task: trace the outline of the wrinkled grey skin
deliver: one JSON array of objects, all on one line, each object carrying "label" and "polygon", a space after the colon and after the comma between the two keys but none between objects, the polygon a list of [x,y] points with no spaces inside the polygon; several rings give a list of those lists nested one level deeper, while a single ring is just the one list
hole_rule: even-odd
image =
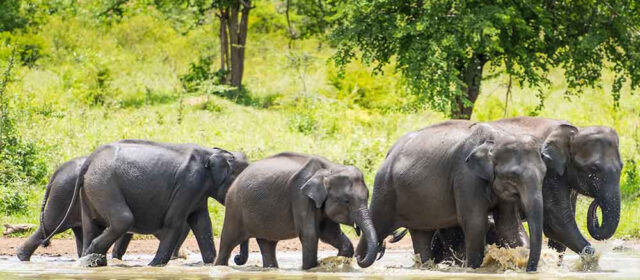
[{"label": "wrinkled grey skin", "polygon": [[74,198],[79,192],[81,196],[83,242],[83,256],[105,255],[109,247],[121,236],[127,233],[153,234],[159,238],[160,242],[157,253],[149,265],[155,266],[167,264],[185,229],[189,225],[195,236],[205,264],[215,261],[215,251],[209,214],[207,208],[207,198],[212,197],[222,204],[228,188],[235,178],[248,164],[244,155],[240,153],[230,152],[217,148],[207,148],[193,144],[170,144],[141,140],[124,140],[98,147],[83,164],[74,191]]},{"label": "wrinkled grey skin", "polygon": [[[87,157],[78,157],[64,163],[58,167],[52,176],[46,188],[41,210],[40,226],[17,250],[17,257],[22,261],[29,261],[33,253],[41,244],[45,247],[49,245],[49,242],[43,244],[43,240],[47,237],[60,221],[72,199],[74,189],[80,169]],[[75,237],[78,257],[81,257],[83,246],[81,213],[80,206],[76,204],[71,211],[70,215],[62,226],[55,234],[63,232],[71,228]],[[112,251],[112,257],[120,260],[126,251],[129,242],[133,234],[126,234],[117,240]],[[180,247],[189,232],[187,227],[174,253],[176,258]]]},{"label": "wrinkled grey skin", "polygon": [[[485,124],[459,120],[453,120],[434,125],[402,136],[391,149],[376,175],[371,206],[371,213],[376,233],[381,239],[400,227],[408,228],[411,234],[415,253],[419,253],[423,262],[433,257],[429,244],[435,230],[461,225],[465,234],[465,248],[468,266],[475,268],[479,267],[484,256],[485,239],[488,226],[488,213],[501,205],[513,209],[514,205],[521,205],[529,218],[531,246],[527,271],[536,271],[541,249],[542,227],[542,199],[541,186],[546,170],[538,144],[532,137],[512,135]],[[358,245],[356,256],[369,252],[362,244],[367,241],[363,237]]]},{"label": "wrinkled grey skin", "polygon": [[[598,241],[610,238],[616,231],[620,216],[620,189],[619,184],[622,167],[619,151],[619,143],[618,136],[613,128],[602,126],[593,126],[576,128],[564,121],[541,118],[527,117],[516,117],[497,121],[492,124],[517,133],[528,133],[546,141],[557,150],[556,160],[546,160],[547,170],[543,189],[544,209],[544,232],[550,239],[550,245],[562,252],[567,247],[577,253],[593,254],[595,251],[579,231],[575,219],[575,196],[570,195],[572,191],[594,198],[589,208],[587,220],[587,227],[591,236]],[[595,211],[597,207],[601,207],[603,214],[603,222],[599,225]],[[566,135],[572,136],[567,139]]]},{"label": "wrinkled grey skin", "polygon": [[227,201],[224,224],[221,236],[219,256],[215,265],[227,265],[232,249],[250,238],[256,238],[261,250],[264,267],[278,267],[275,252],[277,241],[299,237],[303,248],[303,270],[317,266],[317,248],[319,239],[339,249],[338,255],[350,257],[353,255],[353,246],[347,237],[341,232],[339,224],[354,226],[363,230],[364,236],[367,236],[372,253],[356,261],[362,266],[369,266],[375,259],[375,248],[377,240],[367,208],[368,191],[361,172],[355,167],[335,164],[322,157],[295,153],[281,153],[253,163],[240,175],[230,188],[226,198]]},{"label": "wrinkled grey skin", "polygon": [[[575,211],[576,195],[581,194],[595,199],[588,208],[587,227],[593,239],[600,240],[610,238],[615,232],[620,218],[620,191],[619,182],[622,166],[619,151],[618,135],[613,128],[602,126],[594,126],[575,128],[567,122],[543,118],[525,117],[517,117],[494,121],[493,125],[518,134],[530,134],[544,140],[557,151],[556,160],[546,160],[547,172],[543,185],[544,225],[544,233],[549,239],[549,246],[561,252],[565,251],[566,247],[581,255],[593,255],[596,251],[580,232],[575,221]],[[445,238],[452,243],[464,242],[460,239],[456,240],[456,229],[451,229]],[[599,225],[595,211],[598,206],[603,209],[603,222]],[[505,233],[513,237],[524,234],[522,229],[519,233]]]}]

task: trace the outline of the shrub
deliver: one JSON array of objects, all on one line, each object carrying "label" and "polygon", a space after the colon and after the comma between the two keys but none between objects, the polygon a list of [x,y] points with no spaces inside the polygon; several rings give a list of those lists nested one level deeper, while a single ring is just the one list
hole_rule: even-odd
[{"label": "shrub", "polygon": [[14,60],[15,51],[10,59],[6,70],[0,82],[0,186],[2,186],[0,197],[0,210],[7,215],[26,212],[28,205],[28,195],[30,186],[44,184],[46,180],[47,167],[43,160],[38,153],[39,150],[34,143],[22,138],[15,127],[15,122],[11,114],[11,109],[8,105],[6,90]]},{"label": "shrub", "polygon": [[640,196],[640,175],[638,171],[639,163],[634,159],[629,159],[625,161],[622,178],[621,186],[621,193],[622,197],[628,199],[632,199]]},{"label": "shrub", "polygon": [[213,57],[209,56],[201,56],[197,62],[190,63],[188,72],[180,77],[180,80],[185,91],[190,92],[195,92],[214,85],[221,85],[229,72],[221,69],[215,72],[211,71],[211,67],[213,62]]}]

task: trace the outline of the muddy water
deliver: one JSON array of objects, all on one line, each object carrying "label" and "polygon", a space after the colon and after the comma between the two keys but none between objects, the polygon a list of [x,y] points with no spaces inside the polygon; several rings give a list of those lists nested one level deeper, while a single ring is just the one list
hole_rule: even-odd
[{"label": "muddy water", "polygon": [[109,266],[100,268],[80,268],[72,257],[50,257],[34,256],[31,262],[20,263],[14,256],[0,256],[0,279],[186,279],[333,279],[344,278],[413,279],[425,278],[434,279],[491,279],[495,278],[510,279],[640,279],[640,249],[609,245],[596,248],[603,252],[599,258],[599,268],[594,272],[583,272],[577,270],[583,266],[578,255],[572,254],[565,255],[562,266],[557,266],[559,256],[550,250],[544,250],[538,273],[522,273],[522,267],[526,262],[526,251],[518,250],[500,251],[496,248],[489,248],[485,263],[481,269],[473,270],[448,265],[418,264],[414,263],[412,254],[407,251],[388,251],[382,259],[369,268],[361,269],[352,261],[331,257],[335,252],[324,251],[319,253],[319,257],[326,259],[321,267],[311,272],[301,272],[301,252],[278,252],[279,269],[262,269],[260,253],[251,253],[247,265],[242,266],[220,267],[205,266],[201,263],[199,254],[189,254],[186,259],[173,260],[167,266],[159,268],[144,266],[152,259],[152,255],[126,255],[123,261],[109,259]]}]

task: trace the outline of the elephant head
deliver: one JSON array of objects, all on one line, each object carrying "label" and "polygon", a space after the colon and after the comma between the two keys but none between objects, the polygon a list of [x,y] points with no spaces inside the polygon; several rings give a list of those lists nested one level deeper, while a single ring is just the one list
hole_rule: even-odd
[{"label": "elephant head", "polygon": [[488,140],[473,149],[465,160],[468,167],[479,177],[489,182],[492,190],[503,202],[518,202],[524,210],[528,220],[530,239],[530,250],[527,271],[535,271],[540,257],[542,238],[543,209],[542,198],[542,185],[546,170],[539,146],[534,137],[528,136],[520,136],[502,135],[494,140]]},{"label": "elephant head", "polygon": [[212,197],[214,198],[224,205],[226,194],[230,186],[237,176],[249,165],[245,155],[239,152],[231,152],[218,148],[213,148],[213,151],[206,160],[204,166],[210,172],[212,180]]},{"label": "elephant head", "polygon": [[377,238],[369,212],[367,203],[369,194],[361,172],[356,167],[350,166],[333,167],[322,166],[321,161],[311,158],[298,174],[307,174],[299,177],[306,179],[300,188],[301,192],[309,199],[309,201],[315,208],[322,209],[323,213],[331,220],[337,223],[354,226],[358,233],[361,228],[367,241],[367,246],[368,250],[366,256],[362,257],[358,256],[357,261],[361,267],[367,267],[371,265],[375,259],[376,255]]},{"label": "elephant head", "polygon": [[[589,208],[587,218],[587,228],[591,236],[597,240],[609,239],[616,232],[620,216],[620,189],[619,185],[622,167],[619,151],[619,142],[617,133],[611,127],[595,126],[579,128],[577,135],[572,138],[568,149],[569,159],[566,165],[569,185],[579,193],[594,198]],[[602,225],[598,222],[597,211],[598,206],[602,211]]]}]

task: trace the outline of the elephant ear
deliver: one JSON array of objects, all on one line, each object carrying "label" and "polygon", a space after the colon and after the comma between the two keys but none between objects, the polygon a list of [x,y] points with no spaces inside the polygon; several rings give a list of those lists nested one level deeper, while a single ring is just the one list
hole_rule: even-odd
[{"label": "elephant ear", "polygon": [[322,168],[321,163],[316,159],[312,158],[293,176],[292,183],[300,187],[301,192],[308,197],[314,202],[316,208],[321,208],[328,195],[326,187],[324,184],[325,178],[328,174],[328,170]]},{"label": "elephant ear", "polygon": [[474,148],[466,158],[465,162],[468,168],[472,170],[475,174],[483,179],[488,181],[492,181],[494,176],[493,163],[491,151],[494,145],[494,141],[490,140],[486,140],[484,143]]},{"label": "elephant ear", "polygon": [[578,129],[572,125],[562,124],[553,130],[546,139],[541,148],[541,153],[546,166],[554,170],[558,174],[562,176],[566,170],[566,166],[570,159],[570,142],[577,133]]},{"label": "elephant ear", "polygon": [[209,169],[213,176],[216,185],[221,184],[229,175],[231,171],[231,165],[230,161],[233,156],[229,153],[225,151],[217,148],[205,162],[204,165],[205,168]]}]

